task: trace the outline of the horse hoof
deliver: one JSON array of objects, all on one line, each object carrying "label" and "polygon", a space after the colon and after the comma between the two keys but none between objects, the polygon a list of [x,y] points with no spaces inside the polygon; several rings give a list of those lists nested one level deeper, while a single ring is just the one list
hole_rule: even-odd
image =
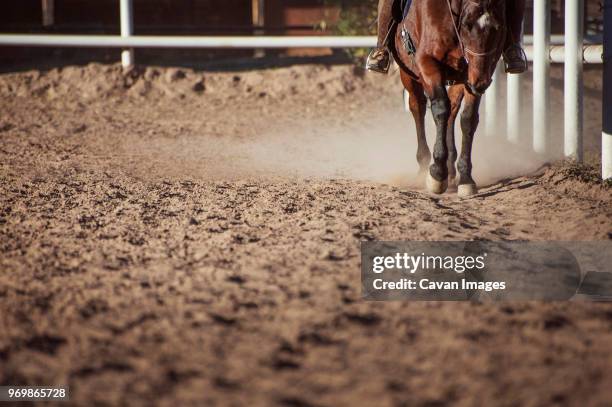
[{"label": "horse hoof", "polygon": [[448,183],[447,179],[443,180],[444,181],[439,181],[432,177],[429,173],[426,179],[426,186],[428,191],[432,193],[438,194],[442,194],[443,193],[447,190],[448,184]]},{"label": "horse hoof", "polygon": [[459,197],[468,197],[474,195],[478,192],[476,184],[463,184],[458,186],[458,188],[457,192]]}]

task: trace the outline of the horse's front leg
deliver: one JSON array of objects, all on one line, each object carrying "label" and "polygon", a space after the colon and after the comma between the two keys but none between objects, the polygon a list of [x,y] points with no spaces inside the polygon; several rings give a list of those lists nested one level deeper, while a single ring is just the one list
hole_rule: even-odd
[{"label": "horse's front leg", "polygon": [[448,158],[447,162],[448,174],[448,180],[449,188],[456,188],[457,184],[456,176],[457,174],[456,169],[457,151],[455,143],[455,123],[464,95],[464,85],[454,85],[449,88],[448,93],[451,105],[451,109],[448,122],[447,135]]},{"label": "horse's front leg", "polygon": [[459,176],[458,195],[462,197],[470,196],[477,193],[477,187],[472,177],[472,150],[473,140],[479,121],[479,108],[481,97],[466,91],[465,98],[464,109],[461,116],[461,127],[463,135],[461,153],[457,165]]},{"label": "horse's front leg", "polygon": [[425,56],[419,57],[419,65],[421,69],[425,91],[431,102],[431,110],[436,126],[436,141],[434,147],[433,157],[434,161],[429,170],[429,175],[427,178],[427,189],[431,192],[438,194],[444,193],[448,186],[448,178],[447,158],[448,160],[447,135],[448,122],[450,115],[450,101],[445,87],[441,70],[439,63],[431,57]]}]

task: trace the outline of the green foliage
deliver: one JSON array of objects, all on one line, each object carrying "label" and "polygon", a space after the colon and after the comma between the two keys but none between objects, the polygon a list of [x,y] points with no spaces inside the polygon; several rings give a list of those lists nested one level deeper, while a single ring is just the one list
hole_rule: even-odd
[{"label": "green foliage", "polygon": [[338,33],[344,35],[371,35],[376,33],[377,0],[359,0],[355,1],[337,0],[325,0],[330,4],[339,6],[341,11],[340,15],[340,19],[335,28]]},{"label": "green foliage", "polygon": [[[330,27],[335,34],[348,36],[359,35],[375,35],[377,26],[376,24],[378,0],[325,0],[326,4],[336,6],[340,8],[340,18],[334,25],[327,21],[322,22],[322,25]],[[364,49],[354,49],[347,51],[351,55],[356,58],[361,58],[367,55],[368,50]]]}]

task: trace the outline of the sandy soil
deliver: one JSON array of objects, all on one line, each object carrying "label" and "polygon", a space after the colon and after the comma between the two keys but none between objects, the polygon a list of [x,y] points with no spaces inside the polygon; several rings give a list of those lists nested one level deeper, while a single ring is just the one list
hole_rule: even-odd
[{"label": "sandy soil", "polygon": [[[451,194],[433,196],[421,191],[412,176],[416,167],[410,120],[403,111],[396,77],[372,77],[346,66],[307,66],[237,73],[213,73],[151,68],[123,76],[117,66],[91,66],[0,75],[0,384],[70,384],[74,405],[231,405],[332,406],[349,405],[412,406],[477,405],[488,406],[609,405],[612,382],[612,305],[589,303],[513,303],[490,305],[459,303],[368,303],[360,300],[359,245],[362,240],[458,240],[471,239],[584,240],[612,238],[612,189],[598,181],[594,168],[566,164],[542,165],[550,158],[532,155],[525,146],[513,146],[494,136],[477,140],[475,170],[482,192],[464,201]],[[588,71],[586,111],[587,148],[597,150],[600,72]],[[553,80],[556,112],[561,86]]]}]

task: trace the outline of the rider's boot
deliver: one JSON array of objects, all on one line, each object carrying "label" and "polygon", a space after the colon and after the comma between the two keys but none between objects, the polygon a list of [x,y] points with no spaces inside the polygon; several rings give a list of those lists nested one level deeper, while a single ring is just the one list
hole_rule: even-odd
[{"label": "rider's boot", "polygon": [[505,69],[506,73],[519,74],[525,72],[528,68],[528,64],[526,55],[523,49],[519,43],[514,43],[507,48],[503,53],[503,57],[505,65]]},{"label": "rider's boot", "polygon": [[367,70],[383,74],[387,74],[389,70],[391,62],[389,52],[389,50],[385,47],[381,48],[376,48],[371,51],[367,58],[366,65]]}]

